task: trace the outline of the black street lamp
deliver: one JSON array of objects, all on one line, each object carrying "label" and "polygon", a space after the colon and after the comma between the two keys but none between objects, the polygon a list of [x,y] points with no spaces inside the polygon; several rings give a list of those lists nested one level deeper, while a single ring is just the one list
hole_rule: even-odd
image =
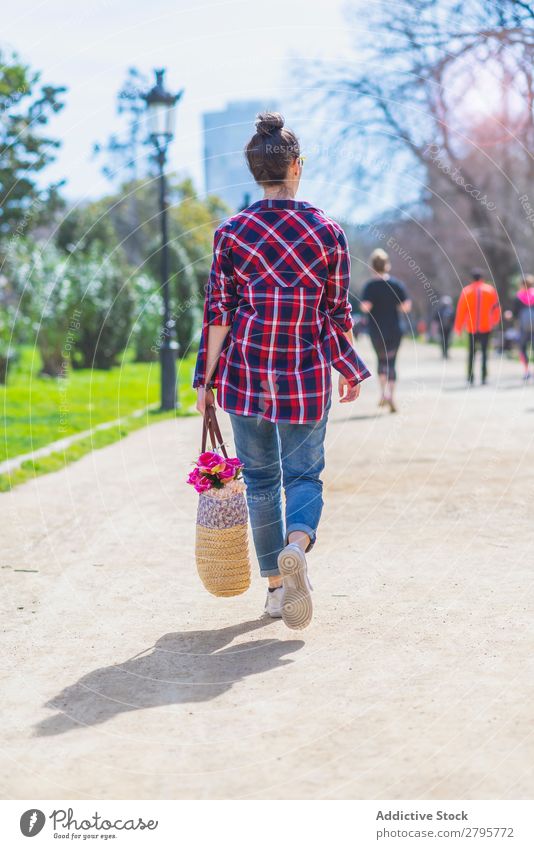
[{"label": "black street lamp", "polygon": [[159,191],[161,234],[161,274],[163,301],[163,324],[160,350],[161,372],[161,411],[175,409],[178,403],[176,376],[176,359],[177,343],[173,336],[175,323],[171,316],[169,286],[167,199],[165,169],[168,147],[174,136],[176,105],[183,94],[183,90],[174,95],[166,91],[164,85],[165,70],[156,70],[156,84],[147,94],[143,95],[146,105],[149,140],[155,148],[155,157],[159,170]]}]

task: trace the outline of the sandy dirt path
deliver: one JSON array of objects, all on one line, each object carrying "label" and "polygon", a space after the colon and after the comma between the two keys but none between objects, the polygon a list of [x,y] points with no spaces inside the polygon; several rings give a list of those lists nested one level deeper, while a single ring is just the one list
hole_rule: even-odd
[{"label": "sandy dirt path", "polygon": [[[463,350],[444,367],[436,349],[405,343],[401,353],[400,413],[394,417],[376,410],[376,382],[368,380],[358,403],[334,406],[328,434],[325,512],[311,563],[316,617],[307,632],[289,632],[281,622],[263,619],[264,588],[256,573],[249,593],[237,599],[219,600],[206,595],[196,575],[193,558],[196,495],[181,482],[198,447],[199,419],[155,424],[64,469],[0,496],[3,647],[2,791],[4,798],[532,798],[534,794],[534,561],[533,483],[534,387],[520,384],[518,363],[491,359],[491,386],[465,391]],[[364,341],[361,353],[374,362]]]}]

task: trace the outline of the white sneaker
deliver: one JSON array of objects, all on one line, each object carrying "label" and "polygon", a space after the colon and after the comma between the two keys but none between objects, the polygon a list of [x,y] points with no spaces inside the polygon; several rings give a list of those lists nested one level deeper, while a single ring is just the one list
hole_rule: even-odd
[{"label": "white sneaker", "polygon": [[313,613],[313,606],[310,592],[313,588],[308,576],[306,558],[300,546],[295,543],[290,543],[278,554],[278,567],[283,580],[284,595],[282,605],[282,615],[285,625],[292,629],[301,629],[307,627],[311,621]]},{"label": "white sneaker", "polygon": [[268,615],[273,618],[282,618],[282,609],[284,593],[283,585],[270,592],[268,590],[265,605],[265,610]]}]

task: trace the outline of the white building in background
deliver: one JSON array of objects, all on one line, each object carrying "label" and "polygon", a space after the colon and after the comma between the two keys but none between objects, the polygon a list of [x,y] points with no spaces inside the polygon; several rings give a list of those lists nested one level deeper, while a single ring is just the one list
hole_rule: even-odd
[{"label": "white building in background", "polygon": [[244,147],[254,131],[254,122],[258,113],[267,110],[274,111],[278,108],[271,103],[256,101],[233,101],[222,111],[204,113],[203,118],[205,187],[207,193],[217,195],[225,201],[233,212],[260,198],[262,194],[254,182],[247,167],[244,155]]}]

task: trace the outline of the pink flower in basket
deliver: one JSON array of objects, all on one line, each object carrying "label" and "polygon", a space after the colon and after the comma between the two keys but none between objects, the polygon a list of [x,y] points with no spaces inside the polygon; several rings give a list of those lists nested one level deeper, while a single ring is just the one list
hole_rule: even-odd
[{"label": "pink flower in basket", "polygon": [[235,470],[243,468],[244,464],[242,462],[239,458],[235,457],[236,458],[226,458],[226,465],[234,467]]},{"label": "pink flower in basket", "polygon": [[229,481],[235,478],[237,469],[234,465],[229,464],[225,464],[224,469],[219,472],[219,478],[224,482]]},{"label": "pink flower in basket", "polygon": [[224,470],[220,473],[222,477],[229,478],[237,476],[244,465],[240,459],[236,457],[234,458],[227,458],[225,464]]},{"label": "pink flower in basket", "polygon": [[212,484],[209,478],[201,473],[196,466],[189,475],[186,482],[194,486],[197,492],[202,492],[207,490],[211,488]]},{"label": "pink flower in basket", "polygon": [[201,472],[209,474],[216,474],[224,469],[226,464],[226,459],[221,455],[212,451],[201,453],[197,461],[197,466]]},{"label": "pink flower in basket", "polygon": [[195,464],[195,467],[187,478],[187,482],[195,487],[196,491],[200,493],[212,488],[220,489],[227,483],[238,478],[243,467],[243,463],[237,458],[226,458],[214,451],[208,451],[201,454]]}]

